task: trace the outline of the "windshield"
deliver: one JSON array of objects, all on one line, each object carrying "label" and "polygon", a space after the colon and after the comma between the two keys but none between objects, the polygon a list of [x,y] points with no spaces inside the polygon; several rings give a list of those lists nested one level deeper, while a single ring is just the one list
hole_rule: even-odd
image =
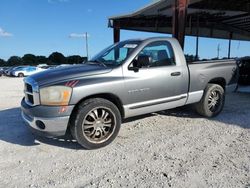
[{"label": "windshield", "polygon": [[102,51],[89,61],[91,62],[95,62],[98,63],[103,64],[106,66],[116,66],[121,65],[134,50],[140,43],[140,41],[126,41],[118,43],[117,43],[109,47]]}]

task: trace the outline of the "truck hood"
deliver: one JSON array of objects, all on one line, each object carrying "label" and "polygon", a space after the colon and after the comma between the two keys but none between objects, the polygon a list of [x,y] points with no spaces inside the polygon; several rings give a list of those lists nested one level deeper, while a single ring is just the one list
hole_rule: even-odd
[{"label": "truck hood", "polygon": [[30,78],[37,82],[38,85],[41,86],[58,82],[65,81],[76,78],[80,79],[82,77],[94,75],[104,74],[109,72],[113,69],[106,67],[104,67],[100,65],[96,65],[92,64],[91,65],[83,64],[81,65],[75,65],[62,67],[44,71],[30,76]]}]

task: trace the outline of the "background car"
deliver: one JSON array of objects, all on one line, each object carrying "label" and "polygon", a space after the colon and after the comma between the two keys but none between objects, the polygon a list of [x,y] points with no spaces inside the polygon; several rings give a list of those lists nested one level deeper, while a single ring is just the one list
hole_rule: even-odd
[{"label": "background car", "polygon": [[45,66],[40,66],[40,68],[45,69],[52,69],[56,68],[56,65],[43,65]]},{"label": "background car", "polygon": [[4,73],[4,72],[3,68],[0,68],[0,78]]},{"label": "background car", "polygon": [[12,74],[11,74],[14,70],[25,67],[26,66],[13,66],[15,67],[11,67],[5,70],[5,72],[4,72],[6,76],[12,76]]},{"label": "background car", "polygon": [[57,66],[54,68],[59,68],[63,67],[72,66],[72,64],[62,64]]},{"label": "background car", "polygon": [[11,67],[2,67],[3,73],[3,75],[5,75],[5,71],[9,69]]},{"label": "background car", "polygon": [[250,57],[245,57],[240,59],[239,59],[238,63],[239,69],[239,79],[238,83],[241,85],[250,85]]},{"label": "background car", "polygon": [[38,67],[31,66],[27,66],[29,67],[20,67],[15,69],[11,71],[11,75],[17,77],[22,77],[29,76],[36,73],[41,72],[47,69],[43,69]]}]

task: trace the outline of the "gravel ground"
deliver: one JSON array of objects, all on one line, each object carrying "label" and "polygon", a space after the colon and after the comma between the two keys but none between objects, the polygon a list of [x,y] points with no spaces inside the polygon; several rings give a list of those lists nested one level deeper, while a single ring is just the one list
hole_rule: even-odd
[{"label": "gravel ground", "polygon": [[224,111],[217,117],[213,119],[205,119],[195,114],[190,107],[175,109],[127,120],[123,125],[117,139],[110,145],[99,150],[89,151],[82,149],[77,143],[64,139],[55,139],[35,138],[26,127],[21,120],[19,105],[23,94],[23,88],[22,79],[1,77],[0,82],[0,187],[97,187],[198,187],[250,187],[250,93],[235,93],[228,95]]}]

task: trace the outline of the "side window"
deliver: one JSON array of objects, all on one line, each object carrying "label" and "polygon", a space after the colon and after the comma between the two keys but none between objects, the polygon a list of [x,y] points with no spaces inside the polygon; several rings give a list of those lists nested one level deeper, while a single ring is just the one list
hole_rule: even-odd
[{"label": "side window", "polygon": [[[169,66],[177,64],[175,62],[174,52],[170,43],[166,41],[160,41],[158,42],[154,42],[148,45],[139,53],[138,57],[141,56],[146,57],[148,56],[150,60],[147,64],[146,62],[147,67],[152,67]],[[138,58],[141,59],[143,58]],[[145,64],[144,62],[143,64]]]},{"label": "side window", "polygon": [[105,54],[106,55],[102,58],[106,61],[113,61],[114,59],[114,53],[115,55],[114,50],[110,51],[109,53]]},{"label": "side window", "polygon": [[34,67],[30,67],[26,69],[28,70],[26,71],[31,72],[36,70],[36,68]]}]

